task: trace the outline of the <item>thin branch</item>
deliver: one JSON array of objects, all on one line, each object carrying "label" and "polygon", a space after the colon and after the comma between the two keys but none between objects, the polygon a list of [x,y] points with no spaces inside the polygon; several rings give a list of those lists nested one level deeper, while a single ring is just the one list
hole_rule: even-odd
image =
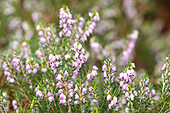
[{"label": "thin branch", "polygon": [[153,111],[153,110],[163,103],[163,101],[167,99],[170,95],[170,93],[161,103],[153,107],[149,112]]}]

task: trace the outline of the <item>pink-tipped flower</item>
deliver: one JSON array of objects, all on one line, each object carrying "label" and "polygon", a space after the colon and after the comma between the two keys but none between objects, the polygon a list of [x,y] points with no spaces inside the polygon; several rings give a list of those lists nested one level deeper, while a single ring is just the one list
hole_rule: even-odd
[{"label": "pink-tipped flower", "polygon": [[62,75],[60,74],[59,73],[56,79],[59,81],[61,81]]},{"label": "pink-tipped flower", "polygon": [[46,39],[43,37],[40,38],[40,43],[42,43],[42,44],[46,43]]},{"label": "pink-tipped flower", "polygon": [[95,66],[93,66],[94,71],[95,70],[100,70]]},{"label": "pink-tipped flower", "polygon": [[54,101],[54,97],[53,96],[49,96],[51,97],[48,97],[48,99],[50,102]]}]

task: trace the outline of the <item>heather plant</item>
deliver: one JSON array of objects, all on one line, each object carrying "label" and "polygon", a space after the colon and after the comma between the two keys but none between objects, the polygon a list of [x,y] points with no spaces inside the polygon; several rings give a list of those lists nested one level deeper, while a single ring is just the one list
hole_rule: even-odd
[{"label": "heather plant", "polygon": [[[92,112],[131,112],[169,112],[169,91],[170,87],[169,83],[170,73],[170,60],[168,56],[165,60],[165,63],[162,68],[161,79],[159,89],[154,89],[153,85],[149,83],[149,78],[147,74],[143,74],[141,81],[136,82],[134,77],[139,76],[135,71],[135,64],[129,62],[123,66],[121,70],[118,70],[119,67],[113,62],[111,58],[107,57],[105,59],[102,67],[92,66],[87,66],[86,63],[88,58],[88,54],[85,48],[85,43],[92,34],[95,28],[96,24],[100,19],[99,14],[94,11],[89,13],[88,21],[82,17],[78,16],[75,20],[67,6],[60,9],[59,18],[60,18],[58,27],[51,25],[47,27],[42,24],[38,24],[36,28],[39,38],[39,48],[33,54],[28,43],[25,41],[21,43],[22,48],[12,53],[14,54],[5,54],[2,59],[2,70],[5,78],[5,82],[10,88],[2,88],[0,94],[0,110],[2,113],[13,112],[34,112],[32,113],[43,112],[70,112],[68,113],[77,112],[85,113]],[[120,58],[121,62],[127,62],[132,51],[135,45],[136,38],[138,34],[138,30],[134,30],[132,34],[128,37],[132,40],[132,44],[123,55],[129,57],[125,59]],[[101,80],[100,84],[98,81],[99,77]]]}]

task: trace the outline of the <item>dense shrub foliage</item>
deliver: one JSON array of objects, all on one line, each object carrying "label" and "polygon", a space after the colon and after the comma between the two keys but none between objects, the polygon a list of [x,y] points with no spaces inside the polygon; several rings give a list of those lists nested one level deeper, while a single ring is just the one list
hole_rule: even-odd
[{"label": "dense shrub foliage", "polygon": [[[169,97],[170,83],[170,61],[169,57],[166,57],[165,62],[161,70],[160,77],[160,84],[158,89],[154,89],[153,85],[149,82],[149,78],[147,74],[143,74],[141,80],[137,81],[134,77],[139,76],[135,71],[135,64],[128,62],[130,56],[135,46],[136,40],[138,37],[138,30],[133,30],[128,36],[130,41],[127,49],[122,52],[119,61],[121,65],[125,63],[125,64],[121,69],[120,65],[115,65],[114,61],[110,58],[106,56],[102,67],[92,66],[87,66],[86,64],[88,57],[88,53],[85,48],[86,41],[92,35],[97,23],[100,19],[99,14],[94,11],[89,13],[88,19],[78,16],[75,20],[67,7],[60,8],[59,18],[60,18],[58,27],[51,25],[47,27],[42,24],[38,24],[36,28],[39,36],[38,50],[33,54],[27,41],[22,42],[20,50],[18,49],[14,52],[5,54],[2,59],[2,68],[6,81],[4,82],[10,86],[10,90],[1,89],[0,98],[0,110],[2,113],[11,112],[41,112],[79,112],[83,113],[94,112],[126,112],[124,113],[133,112],[168,112],[170,109]],[[95,45],[91,43],[91,46],[97,47]]]}]

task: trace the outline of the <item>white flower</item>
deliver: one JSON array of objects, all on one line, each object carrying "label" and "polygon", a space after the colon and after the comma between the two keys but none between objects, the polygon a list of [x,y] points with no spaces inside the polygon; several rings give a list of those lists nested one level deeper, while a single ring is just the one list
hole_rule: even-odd
[{"label": "white flower", "polygon": [[92,17],[93,15],[93,13],[89,12],[89,17]]},{"label": "white flower", "polygon": [[111,100],[112,97],[109,93],[107,96],[107,101]]},{"label": "white flower", "polygon": [[74,100],[74,104],[79,104],[80,102],[76,100],[75,102]]},{"label": "white flower", "polygon": [[6,92],[3,92],[2,95],[4,97],[8,96],[7,95]]},{"label": "white flower", "polygon": [[75,99],[79,99],[79,96],[76,92]]},{"label": "white flower", "polygon": [[87,74],[87,80],[90,80],[91,76],[90,74]]},{"label": "white flower", "polygon": [[129,108],[125,108],[125,113],[129,113]]},{"label": "white flower", "polygon": [[82,48],[82,44],[79,44],[78,46],[78,50],[80,50]]},{"label": "white flower", "polygon": [[132,94],[130,95],[131,101],[134,101],[134,95]]},{"label": "white flower", "polygon": [[59,73],[56,79],[59,81],[61,81],[62,75],[60,74]]},{"label": "white flower", "polygon": [[114,96],[112,101],[110,102],[114,104],[112,105],[116,105],[117,101],[117,97],[115,96]]},{"label": "white flower", "polygon": [[106,79],[107,75],[106,71],[104,71],[104,72],[104,76]]},{"label": "white flower", "polygon": [[50,102],[54,101],[54,97],[53,96],[49,96],[51,97],[48,97],[48,99]]},{"label": "white flower", "polygon": [[127,91],[125,94],[126,99],[127,98],[129,98],[129,93]]},{"label": "white flower", "polygon": [[55,56],[52,54],[49,55],[49,60],[51,61],[55,61]]},{"label": "white flower", "polygon": [[99,69],[95,66],[93,66],[94,71],[95,70],[97,70]]},{"label": "white flower", "polygon": [[15,100],[13,100],[12,103],[13,106],[17,104],[17,101]]}]

